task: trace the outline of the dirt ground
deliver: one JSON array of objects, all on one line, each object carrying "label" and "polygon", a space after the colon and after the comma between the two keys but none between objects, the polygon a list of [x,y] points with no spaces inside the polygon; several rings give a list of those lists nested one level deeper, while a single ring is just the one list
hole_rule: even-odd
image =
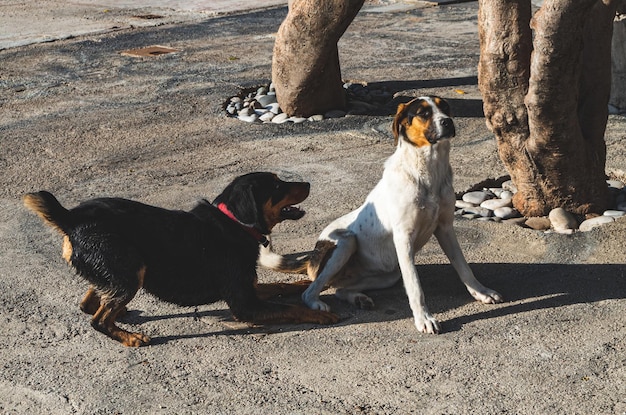
[{"label": "dirt ground", "polygon": [[[480,281],[505,295],[505,303],[486,306],[473,302],[437,245],[432,240],[416,258],[429,307],[442,324],[442,335],[423,335],[416,332],[402,285],[370,293],[377,306],[373,311],[358,310],[335,299],[330,291],[324,298],[342,318],[333,326],[310,325],[253,327],[234,322],[224,302],[196,308],[176,307],[141,292],[130,304],[123,326],[153,337],[151,347],[127,349],[93,330],[77,306],[87,287],[61,260],[61,238],[23,208],[20,199],[25,192],[47,188],[68,207],[95,196],[121,196],[170,208],[189,209],[199,197],[214,198],[235,175],[265,169],[312,182],[312,194],[302,205],[308,213],[301,221],[280,224],[273,235],[277,252],[307,252],[326,223],[358,206],[381,175],[384,160],[393,152],[389,116],[353,116],[310,123],[273,125],[248,124],[225,116],[221,104],[240,89],[269,82],[273,36],[286,13],[285,7],[183,23],[127,29],[0,51],[0,412],[12,414],[382,414],[626,414],[626,269],[625,260],[626,220],[572,235],[547,234],[509,225],[458,220],[455,225],[466,256]],[[506,174],[496,154],[494,138],[485,126],[476,77],[478,54],[476,3],[384,13],[362,10],[339,44],[344,78],[374,83],[406,96],[436,93],[451,100],[459,133],[453,142],[451,159],[457,191],[488,178]],[[608,171],[626,169],[626,118],[611,116],[607,132]],[[123,56],[121,50],[158,44],[179,49],[177,53],[145,58]],[[290,280],[298,277],[260,271],[261,280]]]}]

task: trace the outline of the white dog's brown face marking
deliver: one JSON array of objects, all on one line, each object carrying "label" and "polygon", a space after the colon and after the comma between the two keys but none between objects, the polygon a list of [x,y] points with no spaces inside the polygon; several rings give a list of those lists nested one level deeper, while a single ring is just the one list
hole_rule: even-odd
[{"label": "white dog's brown face marking", "polygon": [[396,145],[400,137],[409,143],[418,147],[426,146],[434,144],[441,139],[454,137],[455,133],[454,123],[450,117],[450,108],[447,102],[439,97],[419,97],[405,104],[399,104],[394,120],[392,128]]}]

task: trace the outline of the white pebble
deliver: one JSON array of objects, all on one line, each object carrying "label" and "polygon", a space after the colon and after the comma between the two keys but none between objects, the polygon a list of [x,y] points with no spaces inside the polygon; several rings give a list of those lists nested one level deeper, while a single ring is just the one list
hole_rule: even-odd
[{"label": "white pebble", "polygon": [[626,215],[626,212],[619,210],[607,210],[602,214],[605,216],[609,216],[614,218],[621,217],[625,215]]},{"label": "white pebble", "polygon": [[293,122],[294,124],[298,124],[303,122],[307,120],[306,119],[305,117],[301,117],[291,116],[293,117],[289,117],[288,120],[289,121]]},{"label": "white pebble", "polygon": [[260,120],[264,122],[268,122],[272,120],[275,116],[275,114],[269,111],[265,112],[267,113],[262,114],[259,118]]},{"label": "white pebble", "polygon": [[249,122],[253,122],[257,120],[258,119],[258,115],[256,114],[246,115],[242,115],[240,114],[237,118],[242,121]]},{"label": "white pebble", "polygon": [[514,195],[514,193],[508,190],[503,190],[505,191],[502,191],[499,197],[502,199],[512,199]]},{"label": "white pebble", "polygon": [[249,116],[255,113],[253,109],[249,107],[245,107],[238,112],[238,116]]},{"label": "white pebble", "polygon": [[505,190],[501,188],[489,188],[488,190],[492,192],[496,197],[500,197],[501,193]]},{"label": "white pebble", "polygon": [[480,215],[471,213],[466,213],[462,215],[463,218],[470,219],[474,219],[480,217]]},{"label": "white pebble", "polygon": [[502,187],[504,190],[508,190],[514,193],[518,192],[517,191],[517,188],[513,182],[511,181],[513,180],[509,180],[502,183]]},{"label": "white pebble", "polygon": [[498,217],[502,219],[510,219],[516,217],[520,215],[518,211],[510,207],[504,206],[506,207],[500,207],[494,210],[493,213],[496,217]]},{"label": "white pebble", "polygon": [[321,114],[317,114],[310,116],[308,119],[308,121],[320,121],[324,119],[324,116]]},{"label": "white pebble", "polygon": [[603,224],[609,223],[614,221],[614,218],[609,216],[599,216],[583,221],[580,225],[579,230],[585,232]]},{"label": "white pebble", "polygon": [[475,204],[461,200],[456,200],[455,203],[455,207],[460,209],[473,207],[476,206]]},{"label": "white pebble", "polygon": [[475,191],[466,193],[462,196],[462,200],[466,202],[472,203],[475,205],[479,205],[488,198],[488,194],[486,192],[482,191]]},{"label": "white pebble", "polygon": [[614,188],[621,189],[625,187],[624,183],[618,180],[608,180],[606,181],[608,185],[609,186]]},{"label": "white pebble", "polygon": [[504,207],[511,207],[512,203],[511,199],[499,199],[495,198],[497,199],[490,199],[483,201],[480,205],[481,207],[486,208],[493,210]]},{"label": "white pebble", "polygon": [[281,123],[287,122],[288,117],[286,113],[281,113],[272,118],[272,122],[278,124],[283,124]]},{"label": "white pebble", "polygon": [[556,208],[551,210],[548,216],[555,231],[559,232],[568,229],[577,229],[577,222],[574,216],[562,208]]},{"label": "white pebble", "polygon": [[560,230],[555,230],[555,232],[561,234],[565,234],[570,235],[574,233],[574,229],[564,229]]}]

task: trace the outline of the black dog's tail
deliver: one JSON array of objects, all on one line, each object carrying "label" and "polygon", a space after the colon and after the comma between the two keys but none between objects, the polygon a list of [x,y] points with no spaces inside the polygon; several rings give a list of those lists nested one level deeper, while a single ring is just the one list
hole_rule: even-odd
[{"label": "black dog's tail", "polygon": [[35,193],[29,193],[23,196],[23,200],[25,207],[26,207],[34,212],[48,224],[63,234],[68,234],[72,228],[72,224],[70,212],[60,204],[58,200],[50,193],[45,191],[40,191]]}]

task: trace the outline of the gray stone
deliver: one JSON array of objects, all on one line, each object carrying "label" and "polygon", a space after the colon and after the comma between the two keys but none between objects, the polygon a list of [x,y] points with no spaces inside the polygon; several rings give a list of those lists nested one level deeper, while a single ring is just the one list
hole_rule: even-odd
[{"label": "gray stone", "polygon": [[469,207],[464,209],[465,212],[471,214],[475,214],[484,217],[489,217],[493,215],[493,211],[489,209],[484,208],[477,206],[472,206],[474,207]]},{"label": "gray stone", "polygon": [[277,102],[276,97],[275,95],[262,95],[256,97],[256,101],[263,107],[267,107],[269,105]]},{"label": "gray stone", "polygon": [[551,222],[549,218],[545,217],[531,217],[526,220],[525,225],[530,228],[534,230],[546,230],[550,229],[551,225]]},{"label": "gray stone", "polygon": [[490,199],[483,201],[480,205],[480,207],[487,208],[493,210],[504,207],[511,207],[512,203],[511,199],[503,199],[493,198],[495,199]]},{"label": "gray stone", "polygon": [[494,210],[493,213],[496,217],[498,217],[502,219],[508,219],[520,216],[519,212],[516,210],[510,207],[501,207]]},{"label": "gray stone", "polygon": [[590,230],[598,226],[608,223],[613,222],[615,219],[609,216],[598,216],[584,221],[579,225],[579,230],[585,232]]},{"label": "gray stone", "polygon": [[502,223],[505,224],[511,225],[524,226],[524,225],[527,220],[525,217],[515,217],[517,218],[513,218],[502,220]]},{"label": "gray stone", "polygon": [[475,219],[478,221],[487,222],[493,221],[493,218],[491,217],[479,217]]},{"label": "gray stone", "polygon": [[578,227],[578,223],[573,215],[562,208],[555,208],[550,212],[548,216],[555,231],[559,232],[560,231],[568,229],[575,229]]},{"label": "gray stone", "polygon": [[264,107],[271,112],[275,114],[279,114],[281,111],[281,110],[278,103],[276,102],[266,105],[268,106]]},{"label": "gray stone", "polygon": [[475,205],[479,205],[488,198],[488,194],[486,192],[482,191],[472,191],[474,192],[470,192],[463,194],[462,199],[463,201],[471,203]]}]

